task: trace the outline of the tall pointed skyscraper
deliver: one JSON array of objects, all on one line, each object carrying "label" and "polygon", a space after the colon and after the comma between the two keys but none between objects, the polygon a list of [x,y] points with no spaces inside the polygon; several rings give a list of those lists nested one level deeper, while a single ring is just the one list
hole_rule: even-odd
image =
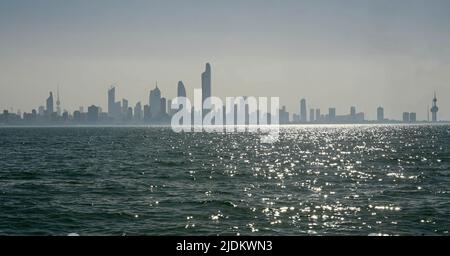
[{"label": "tall pointed skyscraper", "polygon": [[151,118],[157,118],[160,116],[161,112],[161,93],[159,87],[158,89],[157,81],[155,89],[150,91],[149,99],[149,103],[150,109]]},{"label": "tall pointed skyscraper", "polygon": [[186,92],[185,87],[182,81],[180,81],[178,82],[177,93],[177,97],[186,97]]},{"label": "tall pointed skyscraper", "polygon": [[[178,82],[177,93],[177,97],[181,97],[179,98],[185,97],[186,99],[186,90],[184,85],[182,81],[180,81]],[[180,105],[179,104],[179,109],[177,110],[181,110],[182,106]],[[169,105],[169,110],[171,110],[171,102]],[[174,115],[174,112],[171,112],[169,111],[171,115]],[[183,102],[184,107],[185,105],[185,103],[187,102]],[[182,124],[182,121],[181,122]]]},{"label": "tall pointed skyscraper", "polygon": [[204,117],[207,112],[209,112],[204,110],[204,100],[211,97],[211,67],[209,63],[206,63],[206,67],[204,72],[203,72],[201,76],[202,84],[202,112]]},{"label": "tall pointed skyscraper", "polygon": [[60,97],[59,90],[59,86],[58,84],[57,91],[57,98],[56,105],[57,115],[60,116],[61,116],[61,106]]},{"label": "tall pointed skyscraper", "polygon": [[432,107],[430,111],[431,111],[432,115],[432,122],[437,122],[437,113],[439,109],[437,106],[437,100],[436,93],[434,93],[434,97],[432,103]]}]

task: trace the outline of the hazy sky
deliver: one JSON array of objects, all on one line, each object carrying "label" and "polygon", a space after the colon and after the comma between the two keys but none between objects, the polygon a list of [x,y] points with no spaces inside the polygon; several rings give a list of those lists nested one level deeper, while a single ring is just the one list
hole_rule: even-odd
[{"label": "hazy sky", "polygon": [[300,98],[306,98],[308,107],[321,108],[324,113],[331,106],[337,107],[338,114],[348,113],[351,104],[371,118],[376,118],[376,107],[383,105],[387,118],[400,118],[403,111],[416,111],[419,119],[426,119],[426,106],[430,104],[433,91],[437,91],[441,118],[450,120],[450,0],[292,0],[255,1],[247,0],[216,0],[142,1],[126,0],[0,0],[0,108],[28,111],[44,104],[50,90],[55,91],[60,83],[62,107],[72,111],[80,106],[95,104],[107,109],[107,88],[113,84],[117,85],[117,97],[128,99],[133,106],[138,100],[147,104],[149,91],[157,80],[164,96],[172,99],[175,95],[178,80],[184,80],[188,96],[193,95],[193,89],[201,87],[200,78],[206,62],[212,63],[213,95],[222,97],[239,95],[258,96],[279,96],[290,112],[298,112]]}]

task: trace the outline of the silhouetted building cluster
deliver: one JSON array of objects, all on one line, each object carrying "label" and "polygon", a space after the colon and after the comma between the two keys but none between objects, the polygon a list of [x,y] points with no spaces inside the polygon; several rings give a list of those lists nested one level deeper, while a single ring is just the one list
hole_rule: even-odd
[{"label": "silhouetted building cluster", "polygon": [[315,124],[338,123],[361,123],[365,122],[365,117],[363,112],[358,113],[356,111],[356,107],[352,106],[348,115],[337,115],[336,108],[332,107],[328,108],[328,114],[321,114],[321,110],[318,108],[309,108],[309,117],[307,114],[307,106],[306,99],[300,99],[300,108],[299,114],[294,113],[291,121],[287,118],[280,119],[280,124],[290,124],[288,123],[297,124],[304,124],[308,123]]},{"label": "silhouetted building cluster", "polygon": [[[350,112],[346,115],[337,115],[337,109],[331,106],[328,110],[328,114],[321,114],[321,110],[318,108],[309,108],[309,118],[307,115],[307,106],[306,99],[301,99],[300,104],[299,113],[293,113],[292,120],[288,119],[289,114],[284,106],[280,111],[280,124],[302,124],[306,123],[315,124],[341,124],[376,123],[414,123],[418,122],[416,112],[404,112],[402,116],[402,120],[386,119],[384,112],[384,108],[380,106],[376,110],[376,120],[372,121],[365,119],[365,113],[361,112],[358,112],[355,106],[350,107]],[[430,111],[432,115],[432,122],[438,122],[437,115],[438,110],[436,94],[435,93],[432,102],[432,107]]]},{"label": "silhouetted building cluster", "polygon": [[[132,107],[127,99],[116,100],[116,87],[112,86],[107,93],[107,112],[103,112],[101,107],[94,105],[89,106],[86,113],[82,107],[70,114],[67,110],[62,110],[59,91],[59,85],[57,91],[56,112],[54,108],[54,99],[52,91],[45,101],[45,106],[40,106],[29,113],[24,113],[5,110],[0,114],[0,124],[159,124],[170,124],[171,118],[178,110],[171,109],[172,101],[163,97],[160,89],[156,83],[155,88],[150,90],[148,100],[145,104],[138,102]],[[387,119],[384,113],[384,108],[380,106],[376,110],[376,121],[369,121],[365,119],[365,113],[357,111],[356,106],[351,106],[348,114],[338,115],[336,108],[330,107],[327,113],[323,114],[319,108],[309,108],[309,116],[308,113],[307,102],[304,98],[300,100],[299,112],[292,115],[292,121],[290,115],[285,106],[282,106],[279,110],[279,124],[304,124],[308,123],[315,124],[340,123],[367,123],[372,122],[383,123],[396,122],[413,123],[417,122],[417,115],[413,112],[404,112],[400,121]],[[204,117],[209,111],[210,106],[204,106],[206,99],[212,96],[211,75],[211,65],[207,63],[204,71],[201,75],[202,101],[202,110],[195,113],[193,105],[191,111],[191,122],[194,123],[194,115],[197,114]],[[250,119],[256,116],[259,124],[259,112],[249,113],[248,105],[242,110],[238,110],[236,104],[234,108],[235,116],[234,124],[238,124],[237,115],[237,111],[245,111],[245,123],[248,124]],[[439,109],[437,105],[437,98],[435,92],[432,102],[432,106],[427,114],[432,113],[432,122],[438,122],[437,114]],[[186,97],[186,89],[182,81],[179,81],[177,85],[177,97]],[[226,109],[224,105],[223,109],[224,115],[224,122],[226,122]],[[247,101],[247,96],[242,98]],[[270,125],[270,114],[268,114],[269,120]]]}]

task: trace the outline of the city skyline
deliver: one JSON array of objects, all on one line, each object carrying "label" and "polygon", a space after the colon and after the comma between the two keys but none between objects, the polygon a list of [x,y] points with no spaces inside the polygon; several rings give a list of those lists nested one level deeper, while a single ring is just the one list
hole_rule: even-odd
[{"label": "city skyline", "polygon": [[[25,1],[4,1],[0,2],[0,109],[30,110],[41,103],[50,91],[56,92],[59,84],[60,89],[61,107],[71,110],[94,103],[107,101],[104,91],[115,83],[123,98],[145,102],[147,97],[143,92],[153,88],[156,80],[168,99],[176,96],[176,82],[183,80],[188,96],[192,97],[192,90],[201,86],[198,70],[203,69],[203,63],[209,61],[216,66],[213,78],[214,95],[221,97],[241,95],[278,96],[290,111],[298,108],[298,98],[306,98],[312,105],[307,108],[327,110],[331,102],[339,114],[348,113],[349,102],[372,119],[376,118],[376,108],[380,105],[385,106],[386,116],[401,120],[403,111],[417,112],[417,119],[427,119],[429,100],[435,90],[443,99],[450,94],[449,50],[450,38],[447,32],[450,28],[449,18],[447,12],[450,2],[441,0],[400,2],[394,1],[295,1],[271,2],[251,1],[135,1],[131,4],[113,1],[58,3],[42,0],[29,4]],[[441,119],[450,120],[450,102],[440,100]]]},{"label": "city skyline", "polygon": [[[53,91],[49,91],[49,96],[45,102],[45,106],[34,107],[31,112],[20,112],[14,113],[4,109],[0,119],[0,123],[11,123],[53,123],[67,124],[74,123],[84,123],[125,124],[125,123],[170,124],[170,118],[178,111],[171,108],[172,99],[167,99],[162,93],[158,86],[157,80],[154,89],[150,90],[147,104],[142,106],[141,101],[137,101],[134,107],[129,104],[129,100],[124,98],[120,101],[116,101],[116,86],[112,85],[107,91],[107,107],[105,112],[101,104],[95,103],[87,107],[88,111],[84,113],[84,106],[80,106],[79,109],[71,113],[66,109],[62,114],[59,90],[59,85],[57,89],[56,112],[54,108]],[[331,123],[396,123],[401,122],[406,123],[447,121],[438,118],[439,108],[437,104],[438,100],[435,92],[434,92],[431,109],[427,104],[427,120],[418,120],[416,112],[402,112],[402,118],[398,119],[385,116],[385,109],[382,105],[376,108],[376,119],[367,118],[364,112],[357,112],[357,107],[353,105],[350,106],[350,112],[342,114],[338,113],[336,107],[329,106],[328,112],[321,112],[321,108],[309,108],[309,117],[307,113],[308,108],[307,101],[304,97],[299,102],[299,107],[298,112],[294,111],[290,112],[282,102],[280,107],[279,114],[279,120],[280,124]],[[204,117],[209,110],[210,106],[203,106],[203,102],[210,97],[215,96],[211,93],[212,89],[212,78],[211,63],[205,63],[205,71],[201,74],[202,88],[202,116]],[[177,97],[186,97],[186,90],[183,81],[179,81],[176,87],[177,93]],[[194,110],[187,110],[193,114]],[[433,119],[430,120],[430,112]],[[248,96],[241,96],[245,98]]]},{"label": "city skyline", "polygon": [[[37,110],[44,106],[46,111],[51,106],[52,112],[58,113],[60,117],[63,111],[72,112],[91,105],[95,105],[101,108],[105,107],[107,113],[114,117],[113,112],[118,113],[122,111],[122,105],[124,100],[128,103],[128,100],[124,98],[118,102],[110,102],[109,95],[112,91],[115,96],[115,90],[121,87],[115,84],[113,85],[109,85],[107,100],[105,104],[96,102],[84,106],[80,105],[72,109],[64,107],[61,103],[59,95],[59,85],[57,88],[57,100],[54,102],[53,95],[53,91],[50,91],[45,103],[36,107],[31,108],[31,110]],[[320,115],[322,108],[311,108],[307,107],[305,98],[302,98],[298,107],[299,111],[297,112],[293,109],[289,109],[291,114],[298,114],[298,121],[304,123],[310,121],[310,117]],[[430,104],[427,104],[425,110],[426,114],[420,115],[424,117],[416,119],[419,121],[450,121],[446,119],[436,117],[433,116],[433,112],[430,108]],[[187,97],[186,90],[183,81],[179,81],[176,88],[177,94],[173,97]],[[379,105],[376,110],[371,113],[361,112],[366,115],[365,120],[375,121],[379,120],[378,108],[386,109]],[[20,113],[26,113],[30,111],[24,110],[11,106],[3,109],[15,114]],[[402,120],[404,116],[403,110],[399,110],[398,115],[388,118],[388,120]],[[332,107],[333,103],[328,107],[337,110],[336,114],[343,115],[349,113],[345,108],[345,110]],[[149,88],[150,94],[155,90],[160,91],[160,90],[156,82],[156,86],[153,90]],[[349,103],[348,108],[350,108],[350,114],[355,106]],[[435,104],[434,99],[436,99],[436,93],[435,91],[431,105]],[[290,116],[290,120],[295,120],[295,116]],[[135,100],[136,104],[141,104],[141,101]],[[225,98],[216,95],[212,95],[216,97]],[[437,107],[436,114],[440,108]],[[118,106],[121,110],[116,110]],[[149,97],[147,102],[151,101]],[[56,112],[54,106],[56,103]],[[235,95],[233,96],[237,97],[240,95]],[[441,110],[438,114],[442,114]],[[416,114],[418,112],[411,112]],[[165,101],[166,98],[162,97]],[[287,106],[284,103],[283,106]],[[383,116],[384,118],[384,111]]]}]

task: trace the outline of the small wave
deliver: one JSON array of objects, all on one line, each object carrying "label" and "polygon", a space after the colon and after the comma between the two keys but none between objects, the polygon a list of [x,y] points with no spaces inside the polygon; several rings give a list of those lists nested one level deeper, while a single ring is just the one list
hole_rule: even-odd
[{"label": "small wave", "polygon": [[184,161],[168,160],[156,160],[155,163],[159,164],[159,165],[172,167],[173,166],[182,166],[186,163]]}]

